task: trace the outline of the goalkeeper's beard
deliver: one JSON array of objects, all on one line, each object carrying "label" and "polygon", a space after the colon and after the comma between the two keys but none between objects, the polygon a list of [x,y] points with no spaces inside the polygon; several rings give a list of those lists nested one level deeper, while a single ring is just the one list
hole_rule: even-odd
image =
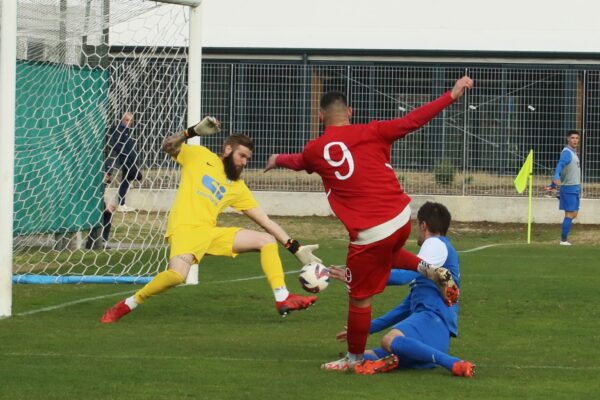
[{"label": "goalkeeper's beard", "polygon": [[244,168],[243,166],[236,166],[233,159],[233,152],[232,152],[224,158],[223,161],[225,171],[227,178],[233,181],[237,181],[240,177]]}]

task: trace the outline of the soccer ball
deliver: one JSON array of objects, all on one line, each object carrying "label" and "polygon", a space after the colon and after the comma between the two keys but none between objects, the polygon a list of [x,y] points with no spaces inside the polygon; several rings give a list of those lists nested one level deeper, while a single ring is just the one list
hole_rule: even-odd
[{"label": "soccer ball", "polygon": [[303,266],[299,275],[299,281],[304,290],[313,293],[317,293],[326,289],[329,283],[329,269],[323,265],[317,262],[312,262],[304,266]]}]

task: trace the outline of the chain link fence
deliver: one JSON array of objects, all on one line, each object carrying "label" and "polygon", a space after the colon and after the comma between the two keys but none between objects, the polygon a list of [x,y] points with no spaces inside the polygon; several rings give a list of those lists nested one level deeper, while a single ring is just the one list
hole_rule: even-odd
[{"label": "chain link fence", "polygon": [[[374,119],[398,118],[449,90],[457,78],[468,73],[475,81],[475,88],[423,128],[399,141],[392,149],[392,163],[402,184],[410,194],[433,194],[515,196],[513,180],[531,148],[535,152],[534,183],[536,197],[545,195],[543,187],[549,183],[561,151],[566,143],[566,132],[572,128],[582,131],[581,156],[584,198],[600,198],[600,71],[595,70],[533,66],[479,67],[376,65],[332,65],[206,62],[203,66],[202,115],[216,115],[223,123],[224,134],[242,132],[255,139],[257,146],[244,178],[253,190],[304,191],[321,191],[320,179],[308,175],[278,171],[263,175],[261,171],[269,154],[300,152],[307,141],[319,135],[322,130],[318,117],[319,96],[334,89],[346,93],[354,111],[352,122],[366,123]],[[145,103],[154,119],[159,108],[161,118],[173,122],[173,131],[185,126],[186,102],[185,96],[186,64],[169,64],[169,71],[158,71],[157,62],[136,60],[137,95],[130,101]],[[169,132],[154,131],[152,122],[141,115],[135,130],[148,178],[145,184],[162,188],[177,188],[177,174],[173,164],[160,149],[160,142]],[[181,89],[156,87],[152,76],[157,73],[179,75],[173,85],[181,84]],[[223,135],[205,140],[204,145],[219,152]],[[114,69],[114,83],[134,67],[124,64]],[[131,108],[140,109],[139,103]]]}]

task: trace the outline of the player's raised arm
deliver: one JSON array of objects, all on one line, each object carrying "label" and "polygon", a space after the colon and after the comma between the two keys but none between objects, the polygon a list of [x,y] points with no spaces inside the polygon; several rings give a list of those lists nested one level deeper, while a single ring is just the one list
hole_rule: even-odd
[{"label": "player's raised arm", "polygon": [[176,158],[181,149],[181,145],[189,138],[197,136],[208,136],[220,132],[220,124],[219,120],[213,117],[205,117],[204,119],[194,126],[190,127],[183,131],[167,137],[162,144],[162,149],[174,158]]},{"label": "player's raised arm", "polygon": [[379,134],[392,142],[401,138],[407,134],[420,128],[426,124],[439,114],[442,110],[450,105],[464,94],[464,91],[473,87],[473,80],[467,76],[464,76],[457,80],[453,88],[449,91],[445,93],[437,99],[418,108],[412,111],[402,118],[384,121],[379,122]]},{"label": "player's raised arm", "polygon": [[277,167],[280,167],[294,170],[295,171],[300,171],[305,169],[302,153],[295,153],[293,154],[274,154],[269,157],[265,166],[264,172],[266,172]]},{"label": "player's raised arm", "polygon": [[451,91],[451,97],[455,100],[456,100],[461,97],[466,89],[471,89],[473,86],[473,80],[469,77],[465,75],[461,79],[457,80],[452,90]]}]

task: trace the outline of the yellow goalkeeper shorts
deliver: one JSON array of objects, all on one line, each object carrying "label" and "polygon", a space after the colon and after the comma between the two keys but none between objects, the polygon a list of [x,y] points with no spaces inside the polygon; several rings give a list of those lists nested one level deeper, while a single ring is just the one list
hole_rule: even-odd
[{"label": "yellow goalkeeper shorts", "polygon": [[205,254],[219,256],[236,257],[238,254],[233,251],[233,245],[236,233],[242,228],[232,227],[180,227],[173,232],[169,237],[170,253],[169,259],[182,254],[192,254],[198,264]]}]

